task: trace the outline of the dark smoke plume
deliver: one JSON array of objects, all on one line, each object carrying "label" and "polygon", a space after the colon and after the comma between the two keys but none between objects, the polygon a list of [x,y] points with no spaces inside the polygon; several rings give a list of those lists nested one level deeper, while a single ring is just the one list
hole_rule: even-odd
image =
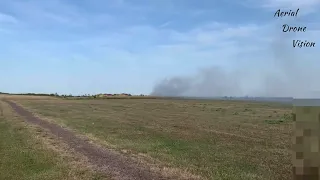
[{"label": "dark smoke plume", "polygon": [[[212,67],[199,70],[198,73],[188,76],[173,77],[165,79],[155,85],[151,94],[151,95],[168,96],[182,96],[205,97],[230,96],[252,96],[275,97],[287,97],[320,98],[320,68],[314,68],[320,64],[315,64],[315,60],[320,58],[315,56],[310,56],[311,53],[316,54],[317,48],[309,50],[310,54],[308,54],[302,49],[304,48],[298,49],[292,47],[292,39],[299,39],[298,37],[289,35],[285,36],[284,33],[276,33],[274,39],[270,45],[269,54],[273,52],[274,58],[269,60],[267,63],[276,67],[269,71],[262,71],[265,70],[264,66],[260,66],[257,64],[256,68],[260,68],[261,72],[255,75],[251,69],[239,69],[229,72],[220,67]],[[258,76],[254,83],[252,80],[252,76]],[[314,39],[308,39],[311,41],[317,41]]]}]

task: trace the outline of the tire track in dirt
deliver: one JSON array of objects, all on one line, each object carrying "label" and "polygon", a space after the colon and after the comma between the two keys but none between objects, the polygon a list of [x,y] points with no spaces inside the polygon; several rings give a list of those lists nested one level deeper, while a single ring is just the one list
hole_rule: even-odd
[{"label": "tire track in dirt", "polygon": [[[159,173],[153,172],[149,168],[142,164],[120,154],[115,152],[95,145],[90,143],[85,140],[78,137],[74,133],[59,126],[48,122],[36,117],[30,112],[13,102],[6,100],[2,100],[7,103],[14,109],[16,113],[23,117],[28,122],[49,130],[51,133],[60,138],[64,141],[72,148],[76,151],[86,156],[89,160],[89,162],[96,166],[101,170],[115,178],[113,179],[124,180],[159,180],[172,179],[163,176]],[[179,179],[178,177],[172,178],[173,179]]]}]

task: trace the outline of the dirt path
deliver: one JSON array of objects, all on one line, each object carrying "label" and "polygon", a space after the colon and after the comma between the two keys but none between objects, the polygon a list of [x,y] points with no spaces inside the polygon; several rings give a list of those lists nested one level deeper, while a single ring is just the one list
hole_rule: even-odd
[{"label": "dirt path", "polygon": [[[13,102],[7,100],[3,100],[6,102],[21,116],[23,116],[27,122],[35,124],[40,126],[43,128],[48,129],[51,133],[60,138],[76,151],[88,157],[89,161],[100,169],[109,174],[115,179],[122,180],[154,180],[169,179],[162,176],[161,174],[153,172],[147,167],[131,159],[120,154],[104,148],[102,148],[90,143],[85,140],[78,137],[73,133],[59,126],[40,119],[36,117],[31,113],[19,106]],[[176,180],[177,178],[171,178]]]}]

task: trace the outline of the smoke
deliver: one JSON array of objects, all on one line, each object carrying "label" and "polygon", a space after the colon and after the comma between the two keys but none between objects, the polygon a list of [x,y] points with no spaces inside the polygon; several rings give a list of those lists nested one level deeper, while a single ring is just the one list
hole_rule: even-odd
[{"label": "smoke", "polygon": [[200,70],[196,75],[185,77],[174,77],[165,79],[158,83],[153,89],[152,95],[163,96],[200,96],[204,97],[215,96],[222,96],[227,94],[232,95],[236,95],[241,88],[239,86],[239,78],[235,74],[235,72],[231,73],[228,73],[219,67],[212,67],[206,68]]},{"label": "smoke", "polygon": [[[273,40],[269,46],[269,50],[263,53],[273,53],[273,58],[270,58],[263,66],[258,64],[256,65],[256,69],[249,69],[239,68],[232,71],[228,71],[222,67],[215,66],[201,69],[196,73],[188,76],[181,76],[166,78],[155,85],[150,95],[163,96],[182,96],[205,97],[228,96],[252,96],[273,97],[316,98],[320,98],[320,81],[317,79],[320,78],[320,70],[316,70],[314,61],[317,57],[306,54],[307,51],[303,51],[302,48],[297,49],[292,47],[292,40],[297,38],[290,35],[285,35],[282,33],[275,33],[273,39]],[[269,70],[265,68],[266,64],[275,67]],[[317,51],[317,48],[313,48],[313,52]]]},{"label": "smoke", "polygon": [[[310,97],[314,98],[320,95],[319,91],[315,93],[313,89],[320,90],[320,88],[315,77],[320,77],[320,73],[302,67],[297,66],[291,63],[289,66],[279,66],[279,72],[266,72],[259,74],[254,83],[251,76],[256,76],[258,75],[250,72],[239,71],[227,72],[221,67],[212,67],[199,70],[196,74],[184,77],[183,76],[177,77],[173,77],[164,79],[154,86],[151,95],[162,96],[182,96],[205,97],[228,96],[252,96],[275,97]],[[311,89],[311,84],[317,85]],[[262,69],[264,67],[257,67]]]}]

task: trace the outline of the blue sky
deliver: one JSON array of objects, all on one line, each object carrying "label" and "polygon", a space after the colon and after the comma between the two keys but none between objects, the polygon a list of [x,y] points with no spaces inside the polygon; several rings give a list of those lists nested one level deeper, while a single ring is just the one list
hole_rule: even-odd
[{"label": "blue sky", "polygon": [[[221,74],[213,73],[215,77],[207,77],[214,84],[210,86],[210,82],[201,82],[211,87],[201,85],[189,91],[201,96],[201,92],[195,93],[196,89],[206,88],[215,91],[212,87],[224,89],[229,89],[233,86],[213,82],[222,80],[236,83],[238,87],[229,92],[224,90],[219,95],[224,95],[223,92],[232,95],[297,95],[308,93],[310,89],[305,83],[305,78],[311,78],[309,83],[313,84],[313,92],[320,91],[320,85],[315,85],[320,74],[316,71],[319,65],[319,48],[292,48],[292,39],[300,39],[319,42],[320,15],[319,10],[320,0],[262,0],[258,1],[248,0],[241,1],[221,0],[152,0],[28,0],[0,0],[0,91],[7,92],[39,92],[49,93],[54,92],[71,94],[96,93],[116,93],[149,94],[158,82],[165,78],[182,77],[189,77],[195,81],[204,68],[218,67]],[[307,33],[281,33],[281,26],[285,23],[292,25],[307,26]],[[295,10],[300,7],[299,17],[273,18],[274,13],[280,8],[284,10]],[[299,77],[292,77],[293,70],[300,72]],[[291,91],[296,86],[300,88],[299,92]],[[289,80],[277,73],[289,76]],[[202,92],[208,95],[218,95],[209,93]],[[277,88],[282,85],[281,89]]]}]

